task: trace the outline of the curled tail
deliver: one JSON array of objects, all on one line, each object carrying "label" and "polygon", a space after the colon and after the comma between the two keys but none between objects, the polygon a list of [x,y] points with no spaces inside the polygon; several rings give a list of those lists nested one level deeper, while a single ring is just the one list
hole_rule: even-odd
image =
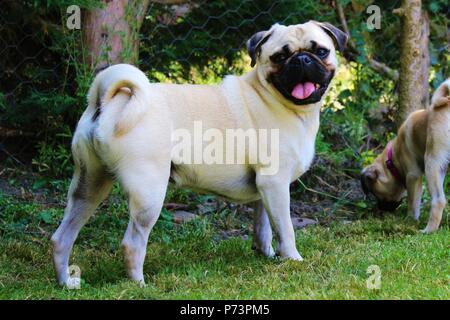
[{"label": "curled tail", "polygon": [[431,108],[434,109],[450,106],[450,78],[449,78],[440,85],[435,92],[432,97],[431,104]]},{"label": "curled tail", "polygon": [[115,124],[114,135],[119,136],[125,134],[134,127],[136,123],[140,120],[146,111],[149,101],[148,93],[150,84],[148,79],[144,73],[132,65],[124,64],[118,64],[107,68],[99,73],[94,80],[90,88],[88,95],[88,106],[91,110],[94,120],[101,114],[101,110],[108,107],[108,103],[112,101],[119,92],[125,92],[130,95],[130,99],[122,108],[120,115],[117,119]]}]

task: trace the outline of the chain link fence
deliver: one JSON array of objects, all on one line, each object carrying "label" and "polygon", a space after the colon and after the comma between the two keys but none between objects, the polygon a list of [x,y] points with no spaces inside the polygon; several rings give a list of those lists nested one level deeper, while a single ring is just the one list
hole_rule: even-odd
[{"label": "chain link fence", "polygon": [[246,59],[246,41],[256,32],[269,29],[273,23],[290,24],[302,23],[311,19],[328,21],[333,19],[333,12],[324,10],[325,4],[306,0],[302,6],[298,1],[245,1],[218,1],[214,4],[209,1],[190,2],[180,5],[167,6],[156,4],[151,5],[148,11],[148,23],[144,22],[141,34],[140,66],[145,70],[150,71],[150,76],[160,73],[166,77],[175,81],[183,81],[194,82],[203,76],[203,81],[210,81],[217,80],[227,73],[240,73],[246,69],[248,61],[243,64],[242,59]]},{"label": "chain link fence", "polygon": [[[176,5],[150,4],[140,32],[140,56],[139,67],[148,72],[152,80],[168,80],[180,82],[213,81],[228,73],[242,72],[246,65],[237,61],[245,57],[245,42],[255,32],[269,28],[274,23],[290,24],[299,23],[312,19],[337,23],[335,12],[328,1],[291,1],[287,0],[269,1],[244,1],[190,1]],[[82,19],[81,30],[67,30],[66,25],[67,14],[65,10],[68,5],[51,9],[36,7],[36,1],[14,1],[6,0],[4,11],[0,18],[0,57],[1,79],[0,92],[4,109],[6,100],[9,109],[23,106],[31,107],[36,98],[44,103],[48,95],[63,94],[72,94],[78,89],[73,76],[80,76],[72,70],[81,60],[76,56],[80,49],[81,35],[84,27]],[[196,79],[194,72],[200,73]],[[219,62],[211,64],[215,60]]]}]

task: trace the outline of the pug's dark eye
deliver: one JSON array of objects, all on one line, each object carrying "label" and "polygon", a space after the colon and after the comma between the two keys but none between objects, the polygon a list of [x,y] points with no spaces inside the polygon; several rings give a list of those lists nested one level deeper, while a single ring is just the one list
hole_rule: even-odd
[{"label": "pug's dark eye", "polygon": [[284,53],[278,53],[271,56],[272,63],[273,62],[278,64],[284,62],[288,57],[288,55]]},{"label": "pug's dark eye", "polygon": [[328,56],[329,52],[329,50],[324,48],[319,48],[316,50],[316,54],[319,58],[323,58],[322,59]]}]

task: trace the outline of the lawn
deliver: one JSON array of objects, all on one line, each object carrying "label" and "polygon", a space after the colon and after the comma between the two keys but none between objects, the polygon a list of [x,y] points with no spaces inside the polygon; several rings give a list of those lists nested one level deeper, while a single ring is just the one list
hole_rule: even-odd
[{"label": "lawn", "polygon": [[[80,267],[82,281],[80,290],[63,289],[56,285],[51,259],[50,236],[63,215],[63,197],[55,196],[53,205],[49,200],[53,194],[45,194],[47,201],[26,200],[26,189],[21,196],[0,193],[0,299],[7,299],[449,299],[450,253],[450,233],[447,213],[439,232],[425,236],[418,231],[426,222],[426,213],[419,224],[404,217],[403,213],[378,217],[366,212],[351,220],[338,219],[296,230],[297,245],[305,261],[301,263],[257,256],[251,249],[251,238],[245,230],[252,229],[249,216],[238,217],[226,211],[204,214],[190,222],[179,225],[172,223],[169,212],[165,210],[150,237],[145,266],[146,288],[141,288],[127,280],[120,249],[120,242],[127,223],[126,205],[118,191],[100,210],[81,232],[75,246],[71,262]],[[381,289],[368,289],[366,281],[372,275],[366,271],[370,265],[377,265],[381,272]],[[224,235],[224,228],[239,229],[241,233]]]}]

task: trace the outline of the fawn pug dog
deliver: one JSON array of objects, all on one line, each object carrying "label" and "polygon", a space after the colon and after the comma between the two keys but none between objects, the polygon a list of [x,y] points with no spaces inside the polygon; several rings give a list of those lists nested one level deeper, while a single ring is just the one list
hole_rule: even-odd
[{"label": "fawn pug dog", "polygon": [[380,155],[375,159],[374,163],[363,169],[361,177],[362,186],[366,194],[371,193],[377,198],[380,209],[385,210],[395,210],[406,193],[408,200],[408,212],[415,219],[419,219],[422,193],[422,176],[425,175],[429,192],[431,197],[431,207],[428,225],[421,231],[428,234],[438,229],[447,202],[443,184],[450,160],[450,78],[443,82],[432,97],[431,105],[426,109],[412,112],[399,129],[397,137],[391,141]]},{"label": "fawn pug dog", "polygon": [[[255,225],[254,248],[267,256],[273,256],[272,239],[272,227],[278,241],[278,253],[284,258],[303,260],[296,248],[294,229],[290,217],[290,203],[289,184],[307,171],[313,159],[315,140],[319,125],[320,106],[337,67],[336,49],[343,50],[348,36],[330,24],[311,21],[303,24],[286,26],[275,24],[269,30],[256,33],[246,42],[253,69],[242,76],[227,76],[220,85],[183,85],[150,83],[145,75],[135,67],[123,64],[112,66],[98,73],[90,88],[87,108],[79,121],[72,143],[75,170],[68,194],[68,202],[62,222],[52,237],[54,261],[58,283],[70,285],[68,263],[71,250],[78,233],[102,200],[107,197],[115,178],[127,192],[129,199],[130,220],[122,242],[128,274],[132,280],[144,283],[143,267],[149,233],[160,215],[170,177],[179,185],[216,194],[235,202],[255,202]],[[196,121],[201,121],[204,128],[215,128],[224,131],[230,129],[278,129],[278,141],[271,141],[270,146],[278,145],[279,164],[274,172],[265,172],[266,163],[250,163],[246,153],[243,161],[235,164],[211,163],[185,163],[175,156],[173,134],[178,128],[192,134]]]}]

